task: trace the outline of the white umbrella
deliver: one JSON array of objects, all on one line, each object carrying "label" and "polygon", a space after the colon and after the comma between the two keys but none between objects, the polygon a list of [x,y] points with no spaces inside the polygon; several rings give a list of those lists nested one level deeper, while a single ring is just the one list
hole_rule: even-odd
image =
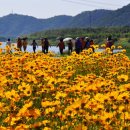
[{"label": "white umbrella", "polygon": [[57,37],[56,40],[58,40],[62,39],[62,37]]},{"label": "white umbrella", "polygon": [[89,39],[89,37],[85,37],[85,40]]},{"label": "white umbrella", "polygon": [[69,42],[67,41],[74,39],[69,37],[62,40],[65,42]]}]

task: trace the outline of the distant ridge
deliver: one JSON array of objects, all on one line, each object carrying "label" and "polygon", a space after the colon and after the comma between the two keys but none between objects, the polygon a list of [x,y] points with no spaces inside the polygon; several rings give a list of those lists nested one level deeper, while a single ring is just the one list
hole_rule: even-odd
[{"label": "distant ridge", "polygon": [[103,9],[91,11],[86,11],[79,14],[73,17],[71,16],[62,15],[53,17],[46,19],[39,19],[31,16],[15,14],[11,14],[1,17],[0,18],[0,36],[11,37],[16,37],[24,34],[24,35],[32,33],[50,29],[70,28],[72,28],[77,27],[75,28],[81,27],[101,27],[120,26],[130,26],[130,4],[128,4],[128,5],[114,11],[108,10],[103,10]]}]

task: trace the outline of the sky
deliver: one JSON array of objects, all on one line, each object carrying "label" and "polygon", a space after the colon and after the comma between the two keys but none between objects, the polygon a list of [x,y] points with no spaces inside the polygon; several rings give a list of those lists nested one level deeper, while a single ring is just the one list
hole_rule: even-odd
[{"label": "sky", "polygon": [[7,15],[11,13],[21,14],[26,15],[33,16],[37,18],[41,18],[43,19],[53,17],[59,15],[69,15],[74,16],[84,11],[91,11],[97,9],[102,9],[115,10],[124,6],[130,3],[130,0],[0,0],[0,6],[1,4],[0,11],[0,17]]}]

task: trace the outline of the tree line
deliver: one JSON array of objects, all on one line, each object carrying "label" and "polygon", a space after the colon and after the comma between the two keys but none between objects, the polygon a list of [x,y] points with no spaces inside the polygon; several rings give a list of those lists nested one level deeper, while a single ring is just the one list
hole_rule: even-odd
[{"label": "tree line", "polygon": [[[52,46],[53,45],[57,45],[57,40],[56,42],[57,37],[64,37],[62,38],[70,37],[75,39],[77,37],[89,37],[93,39],[97,44],[101,44],[105,42],[107,37],[110,35],[112,36],[115,42],[115,43],[119,43],[119,41],[121,45],[130,47],[129,42],[130,44],[130,26],[122,26],[118,27],[106,27],[90,28],[69,28],[55,29],[49,30],[38,32],[32,34],[20,36],[22,37],[27,36],[29,41],[36,40],[40,40],[42,38],[48,38]],[[15,41],[16,38],[12,38],[12,41],[16,42]],[[4,39],[4,40],[7,38],[1,37],[2,38],[1,41]]]},{"label": "tree line", "polygon": [[28,35],[29,39],[39,39],[43,37],[47,37],[52,43],[53,44],[55,45],[56,43],[56,38],[59,37],[64,37],[62,38],[70,37],[74,38],[79,37],[89,37],[93,39],[98,43],[100,44],[101,43],[110,35],[114,38],[115,41],[117,41],[121,38],[126,38],[129,43],[130,41],[130,28],[129,26],[126,26],[122,27],[108,27],[92,28],[71,28],[55,29],[49,30],[38,32]]}]

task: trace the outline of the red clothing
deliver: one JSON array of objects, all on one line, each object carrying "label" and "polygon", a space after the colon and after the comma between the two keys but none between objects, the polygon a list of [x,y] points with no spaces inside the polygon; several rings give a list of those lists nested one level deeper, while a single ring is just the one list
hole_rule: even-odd
[{"label": "red clothing", "polygon": [[59,46],[60,49],[64,49],[65,47],[64,42],[59,42],[57,46]]},{"label": "red clothing", "polygon": [[108,40],[106,44],[106,47],[112,48],[110,47],[113,45],[113,41],[112,40]]},{"label": "red clothing", "polygon": [[82,49],[84,49],[86,44],[87,43],[83,40],[81,40],[82,45]]},{"label": "red clothing", "polygon": [[22,40],[20,39],[18,39],[17,44],[17,48],[23,47],[22,46]]},{"label": "red clothing", "polygon": [[90,45],[94,45],[94,42],[92,41],[90,41]]}]

